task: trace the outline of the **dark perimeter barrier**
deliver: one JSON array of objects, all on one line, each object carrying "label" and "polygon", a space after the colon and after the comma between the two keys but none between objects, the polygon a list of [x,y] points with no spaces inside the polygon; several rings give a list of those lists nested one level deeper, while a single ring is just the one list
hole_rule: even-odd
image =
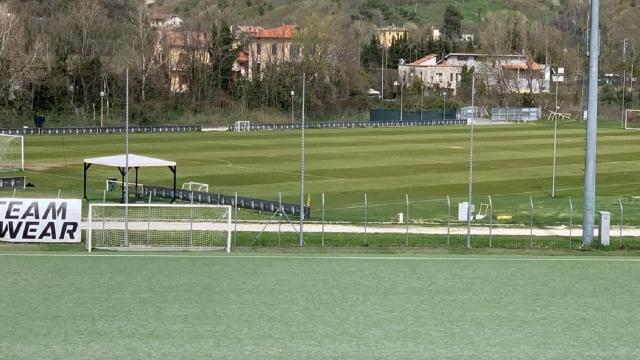
[{"label": "dark perimeter barrier", "polygon": [[15,177],[0,177],[0,188],[24,188],[26,185],[26,177],[24,176],[17,176]]},{"label": "dark perimeter barrier", "polygon": [[[117,134],[126,132],[124,127],[66,127],[64,128],[29,128],[7,129],[0,129],[0,134],[15,135],[30,135],[39,134],[54,135],[58,134],[62,135],[73,134]],[[187,125],[177,126],[139,126],[129,127],[129,133],[157,133],[180,132],[201,132],[201,125]]]},{"label": "dark perimeter barrier", "polygon": [[[299,216],[300,212],[300,207],[299,205],[275,201],[254,198],[242,197],[238,196],[237,201],[237,207],[240,208],[273,213],[277,212],[279,208],[284,213],[295,216]],[[235,196],[216,193],[195,191],[180,189],[176,189],[175,199],[179,200],[204,204],[227,205],[235,207]],[[144,185],[143,192],[146,197],[157,197],[167,199],[173,199],[173,188],[162,187],[158,186],[150,186]],[[310,207],[304,207],[304,215],[305,219],[310,219]]]},{"label": "dark perimeter barrier", "polygon": [[[375,121],[367,122],[363,121],[345,122],[315,122],[305,123],[305,129],[329,129],[360,128],[398,127],[411,126],[426,126],[449,125],[467,125],[467,119],[449,119],[441,120],[411,121]],[[249,124],[248,131],[280,130],[293,129],[300,129],[301,125],[300,124],[280,123],[269,123],[265,124]],[[230,124],[228,128],[229,131],[235,131],[235,124]]]}]

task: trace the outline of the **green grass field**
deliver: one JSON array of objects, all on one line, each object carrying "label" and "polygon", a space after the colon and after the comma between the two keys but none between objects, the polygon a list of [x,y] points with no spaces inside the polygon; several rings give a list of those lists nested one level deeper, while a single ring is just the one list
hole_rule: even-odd
[{"label": "green grass field", "polygon": [[635,316],[640,289],[632,274],[640,270],[637,258],[594,257],[454,256],[447,255],[361,256],[298,254],[237,254],[216,256],[186,255],[132,255],[53,253],[4,253],[0,253],[0,355],[6,359],[409,359],[636,359],[640,353],[640,345],[634,336],[640,329]]},{"label": "green grass field", "polygon": [[[326,197],[326,220],[362,222],[364,218],[364,193],[368,198],[368,222],[392,221],[397,213],[406,212],[405,193],[411,198],[410,217],[417,222],[445,222],[447,215],[446,195],[451,197],[453,215],[457,213],[457,204],[466,197],[468,173],[468,128],[459,126],[326,130],[309,130],[306,134],[306,192],[312,196],[312,218],[319,221],[322,192]],[[529,194],[534,200],[534,221],[537,226],[568,224],[570,196],[574,206],[574,224],[581,223],[584,130],[574,125],[560,125],[558,138],[557,197],[551,199],[552,129],[548,124],[477,127],[474,160],[474,198],[476,205],[487,203],[489,194],[494,203],[494,223],[529,223]],[[133,153],[175,160],[178,164],[178,186],[185,181],[208,182],[211,191],[277,200],[279,191],[283,196],[283,201],[299,202],[299,172],[300,166],[299,131],[275,131],[273,132],[161,134],[132,135],[130,148]],[[25,141],[28,180],[37,186],[17,193],[26,196],[56,196],[59,188],[65,197],[80,197],[82,186],[82,158],[123,153],[123,135],[70,135],[65,136],[28,136]],[[610,128],[600,128],[598,142],[597,210],[610,210],[614,225],[619,221],[618,197],[625,202],[625,223],[632,225],[640,222],[640,200],[635,198],[640,180],[640,151],[639,133]],[[111,176],[120,177],[115,169],[93,166],[89,173],[89,195],[92,201],[101,201],[105,178]],[[143,169],[140,174],[140,183],[170,186],[172,177],[167,169]],[[512,216],[512,220],[495,220],[500,215]],[[118,195],[112,192],[109,197],[116,200]]]}]

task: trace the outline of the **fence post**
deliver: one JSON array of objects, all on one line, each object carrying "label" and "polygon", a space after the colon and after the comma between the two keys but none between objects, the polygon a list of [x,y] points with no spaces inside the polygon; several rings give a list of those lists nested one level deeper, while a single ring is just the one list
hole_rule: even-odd
[{"label": "fence post", "polygon": [[531,194],[530,197],[530,247],[533,248],[533,202]]},{"label": "fence post", "polygon": [[321,234],[321,246],[324,247],[324,242],[325,222],[325,193],[322,193],[322,204],[321,202],[322,208],[322,212],[321,217],[322,221],[321,225],[322,229]]},{"label": "fence post", "polygon": [[236,237],[237,233],[238,213],[238,194],[239,193],[235,192],[234,207],[234,240],[234,247],[238,246],[237,245]]},{"label": "fence post", "polygon": [[278,196],[279,201],[278,210],[277,215],[278,213],[278,246],[281,247],[281,230],[282,204],[282,195],[280,191],[279,194],[279,198]]},{"label": "fence post", "polygon": [[405,246],[409,247],[409,223],[410,215],[409,211],[410,209],[410,205],[409,201],[408,194],[405,194],[406,202],[406,214],[405,225],[406,223],[405,230]]},{"label": "fence post", "polygon": [[573,216],[573,209],[572,200],[570,196],[569,198],[569,205],[570,209],[569,218],[569,249],[573,248],[572,247],[572,236]]},{"label": "fence post", "polygon": [[620,216],[619,235],[619,247],[622,248],[623,246],[623,228],[622,230],[623,224],[624,210],[622,200],[623,199],[619,198],[620,212]]},{"label": "fence post", "polygon": [[450,227],[451,211],[451,207],[450,198],[448,194],[447,197],[448,210],[447,225],[447,248],[451,247],[450,246]]},{"label": "fence post", "polygon": [[489,247],[492,248],[492,221],[493,207],[492,200],[491,196],[488,196],[489,206],[489,223],[490,221],[489,228]]},{"label": "fence post", "polygon": [[368,214],[368,210],[367,195],[365,192],[364,197],[364,239],[365,245],[368,245],[367,238],[367,228]]}]

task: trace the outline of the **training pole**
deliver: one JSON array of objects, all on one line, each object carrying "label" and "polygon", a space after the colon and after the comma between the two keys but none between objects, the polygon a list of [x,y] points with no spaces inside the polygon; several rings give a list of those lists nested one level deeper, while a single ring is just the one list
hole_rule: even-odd
[{"label": "training pole", "polygon": [[128,204],[129,200],[128,181],[129,159],[129,141],[128,136],[129,128],[129,72],[127,67],[126,72],[126,77],[125,96],[126,100],[125,105],[125,171],[124,182],[125,204],[124,214],[125,222],[124,242],[125,246],[128,246]]},{"label": "training pole", "polygon": [[469,145],[469,174],[468,195],[467,218],[467,226],[466,247],[471,249],[471,221],[472,216],[471,212],[472,200],[472,189],[473,167],[473,146],[474,134],[475,112],[475,73],[472,76],[472,93],[471,102],[472,114],[470,130]]},{"label": "training pole", "polygon": [[583,232],[581,246],[586,249],[592,246],[593,237],[595,202],[596,150],[598,98],[598,70],[599,48],[600,35],[599,32],[599,0],[591,0],[591,18],[589,56],[588,104],[587,111],[586,142],[584,184]]},{"label": "training pole", "polygon": [[300,227],[299,242],[299,246],[304,246],[304,232],[303,230],[305,213],[304,208],[304,147],[305,118],[305,95],[306,75],[307,74],[303,73],[302,92],[302,99],[301,122],[301,180],[300,203]]}]

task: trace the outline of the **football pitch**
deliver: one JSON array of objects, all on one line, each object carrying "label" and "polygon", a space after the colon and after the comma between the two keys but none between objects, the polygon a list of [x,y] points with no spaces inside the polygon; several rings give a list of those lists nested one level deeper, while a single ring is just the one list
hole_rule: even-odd
[{"label": "football pitch", "polygon": [[635,338],[640,329],[637,317],[640,288],[633,274],[640,271],[640,261],[636,258],[576,256],[567,257],[411,255],[399,256],[360,256],[297,254],[172,255],[53,252],[1,252],[0,257],[0,355],[7,359],[510,359],[636,359],[640,353],[640,344]]},{"label": "football pitch", "polygon": [[[447,195],[451,202],[451,213],[455,219],[458,203],[466,198],[468,186],[468,152],[469,128],[465,126],[421,127],[310,130],[306,131],[305,196],[311,196],[312,220],[320,220],[321,196],[325,194],[326,221],[363,222],[366,196],[368,222],[392,222],[398,213],[406,213],[406,195],[410,201],[410,217],[415,223],[444,223],[448,215]],[[534,223],[538,226],[568,224],[571,198],[574,210],[573,224],[581,223],[584,147],[584,129],[575,124],[561,124],[558,132],[556,198],[550,198],[552,165],[552,125],[544,123],[534,125],[476,126],[474,153],[474,203],[478,206],[492,196],[494,223],[529,224],[531,212],[529,196],[533,201]],[[130,152],[177,161],[178,185],[190,181],[209,184],[210,191],[276,200],[281,192],[284,202],[298,203],[300,187],[300,131],[266,131],[238,133],[175,133],[131,135]],[[123,135],[68,135],[64,136],[29,136],[25,139],[27,178],[37,187],[19,191],[18,196],[56,196],[59,189],[63,197],[80,198],[82,191],[82,162],[83,158],[124,153]],[[625,224],[634,225],[640,221],[640,171],[640,133],[605,127],[598,130],[597,209],[611,211],[613,225],[619,221],[619,200],[624,201]],[[91,201],[102,201],[106,177],[120,178],[116,170],[95,165],[89,172],[89,196]],[[140,173],[140,184],[171,186],[171,175],[167,169],[143,169]],[[118,191],[106,194],[110,200],[118,200]]]}]

